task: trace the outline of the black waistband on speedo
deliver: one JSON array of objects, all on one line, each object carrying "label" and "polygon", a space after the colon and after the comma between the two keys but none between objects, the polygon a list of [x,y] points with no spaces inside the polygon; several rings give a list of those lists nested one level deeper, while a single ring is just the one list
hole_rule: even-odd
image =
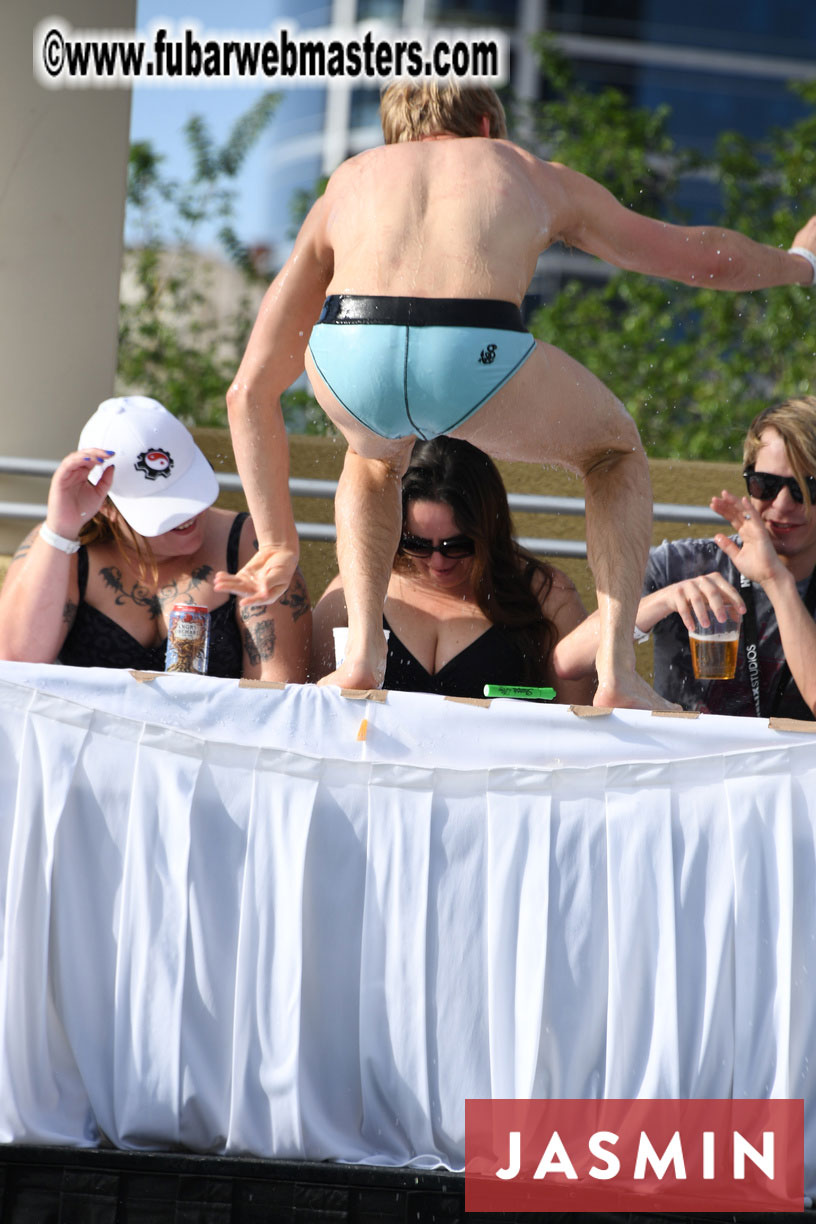
[{"label": "black waistband on speedo", "polygon": [[405,326],[451,326],[481,328],[526,332],[519,307],[510,302],[488,299],[438,298],[348,295],[344,294],[327,297],[317,323],[351,324],[366,323]]}]

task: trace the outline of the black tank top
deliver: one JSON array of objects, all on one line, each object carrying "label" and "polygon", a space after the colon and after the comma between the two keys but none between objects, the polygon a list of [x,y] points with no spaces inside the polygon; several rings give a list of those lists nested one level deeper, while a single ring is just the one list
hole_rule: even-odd
[{"label": "black tank top", "polygon": [[[79,604],[73,624],[66,638],[57,660],[61,664],[72,666],[92,666],[153,671],[164,671],[166,640],[154,646],[144,646],[120,625],[101,611],[85,602],[88,572],[88,557],[86,547],[81,547],[77,555],[78,565]],[[243,668],[243,649],[235,612],[236,597],[233,593],[226,602],[211,611],[211,630],[208,675],[239,678]],[[234,519],[230,529],[226,552],[226,570],[231,574],[237,572],[241,531],[248,514],[242,511]]]},{"label": "black tank top", "polygon": [[[484,633],[450,660],[436,673],[430,674],[408,650],[391,629],[389,638],[386,670],[383,685],[386,690],[420,692],[459,697],[483,697],[484,684],[491,683],[518,685],[528,683],[524,656],[521,649],[500,626],[491,625]],[[389,629],[387,621],[383,618],[384,628]]]}]

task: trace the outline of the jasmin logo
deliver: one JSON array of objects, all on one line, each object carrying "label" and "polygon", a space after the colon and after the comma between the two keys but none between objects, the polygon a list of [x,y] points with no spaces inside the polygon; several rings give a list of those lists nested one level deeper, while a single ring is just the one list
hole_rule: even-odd
[{"label": "jasmin logo", "polygon": [[466,1211],[575,1211],[579,1212],[660,1211],[790,1212],[804,1210],[804,1113],[802,1101],[710,1100],[618,1100],[596,1101],[475,1100],[466,1102]]}]

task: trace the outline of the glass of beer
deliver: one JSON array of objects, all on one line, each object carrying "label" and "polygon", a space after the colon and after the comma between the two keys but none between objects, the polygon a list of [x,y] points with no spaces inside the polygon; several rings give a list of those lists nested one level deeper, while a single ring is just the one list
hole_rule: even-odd
[{"label": "glass of beer", "polygon": [[735,674],[741,623],[741,615],[735,607],[726,606],[726,621],[719,621],[712,610],[708,609],[709,625],[704,627],[695,615],[695,627],[689,634],[692,663],[695,678],[701,679],[733,679]]}]

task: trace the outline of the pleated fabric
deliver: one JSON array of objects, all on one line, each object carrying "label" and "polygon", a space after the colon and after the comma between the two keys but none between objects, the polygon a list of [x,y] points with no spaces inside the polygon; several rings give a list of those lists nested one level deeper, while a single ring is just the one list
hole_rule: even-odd
[{"label": "pleated fabric", "polygon": [[161,677],[144,684],[127,674],[0,666],[0,1141],[161,1149],[462,1169],[465,1099],[492,1097],[802,1097],[805,1102],[806,1192],[816,1189],[816,747],[814,736],[734,719],[673,720],[630,711],[584,720],[567,709],[495,701],[489,708],[407,693],[360,701],[308,685],[266,690],[203,677]]}]

